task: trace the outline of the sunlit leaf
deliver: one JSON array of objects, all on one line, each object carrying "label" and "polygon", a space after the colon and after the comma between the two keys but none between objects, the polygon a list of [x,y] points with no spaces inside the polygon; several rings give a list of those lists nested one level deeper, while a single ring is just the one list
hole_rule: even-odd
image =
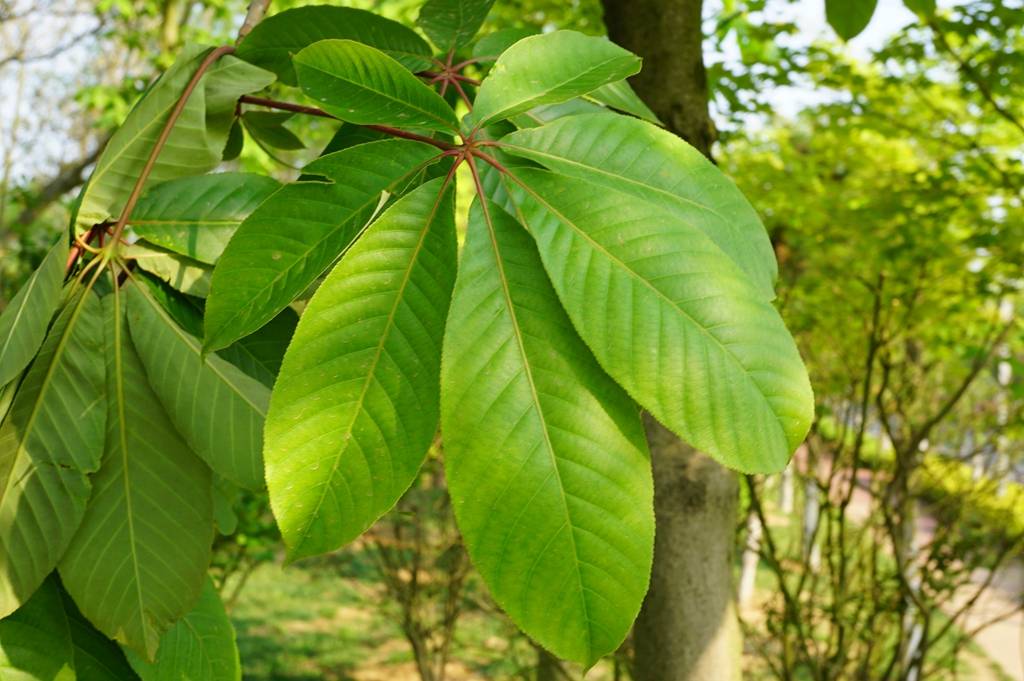
[{"label": "sunlit leaf", "polygon": [[323,283],[304,311],[275,386],[266,431],[267,480],[272,507],[292,559],[332,550],[359,535],[394,504],[413,481],[437,429],[441,344],[455,270],[455,242],[452,189],[440,193],[443,179],[426,183],[392,205],[366,232]]},{"label": "sunlit leaf", "polygon": [[471,212],[469,229],[445,336],[442,381],[442,414],[447,478],[459,527],[474,563],[496,599],[522,629],[557,655],[587,664],[616,649],[629,630],[646,592],[653,550],[654,527],[651,472],[637,407],[603,371],[575,332],[545,274],[535,246],[522,228],[494,203],[488,207],[493,220],[486,220],[478,202]]},{"label": "sunlit leaf", "polygon": [[211,267],[191,258],[141,242],[137,242],[123,249],[123,254],[134,261],[139,268],[154,275],[175,289],[189,295],[203,298],[209,295],[213,271]]}]

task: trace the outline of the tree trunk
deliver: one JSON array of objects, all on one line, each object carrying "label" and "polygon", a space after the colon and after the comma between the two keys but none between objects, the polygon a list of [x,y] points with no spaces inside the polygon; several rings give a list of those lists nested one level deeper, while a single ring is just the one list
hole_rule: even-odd
[{"label": "tree trunk", "polygon": [[[645,416],[655,482],[656,539],[650,588],[634,628],[636,681],[728,681],[739,678],[740,640],[733,597],[732,564],[738,496],[737,476],[687,445],[651,417]],[[638,94],[670,129],[710,158],[715,129],[710,119],[701,27],[702,0],[602,0],[610,38],[644,58],[644,70],[631,80]]]}]

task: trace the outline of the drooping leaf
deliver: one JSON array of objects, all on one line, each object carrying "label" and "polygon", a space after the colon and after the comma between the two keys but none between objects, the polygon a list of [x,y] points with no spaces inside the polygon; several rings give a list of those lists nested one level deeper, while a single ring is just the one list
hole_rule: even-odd
[{"label": "drooping leaf", "polygon": [[[81,230],[119,215],[161,131],[184,88],[209,50],[198,46],[187,46],[175,63],[143,97],[106,146],[81,197],[75,224]],[[242,95],[264,88],[274,80],[272,74],[227,54],[210,68],[190,98],[157,160],[148,181],[153,185],[170,179],[206,173],[220,163],[233,121],[237,99]]]},{"label": "drooping leaf", "polygon": [[936,7],[936,0],[904,0],[905,6],[912,12],[918,15],[927,17],[935,13]]},{"label": "drooping leaf", "polygon": [[144,286],[126,287],[125,295],[131,339],[141,360],[150,384],[177,430],[192,450],[202,458],[215,472],[249,489],[261,489],[264,485],[262,450],[263,444],[262,431],[271,392],[266,386],[215,354],[203,355],[200,341],[179,326]]},{"label": "drooping leaf", "polygon": [[55,580],[48,578],[18,610],[0,621],[0,679],[15,681],[76,681],[74,652],[68,620],[64,611],[60,590]]},{"label": "drooping leaf", "polygon": [[80,612],[64,589],[61,589],[61,595],[70,630],[74,654],[76,681],[134,681],[139,678],[131,668],[120,647],[114,642],[94,628]]},{"label": "drooping leaf", "polygon": [[269,198],[245,220],[233,237],[215,269],[205,319],[205,347],[210,350],[222,348],[259,328],[286,307],[325,271],[354,239],[380,203],[382,192],[393,191],[414,176],[433,157],[436,150],[428,145],[404,140],[382,140],[349,148],[320,158],[306,167],[306,173],[330,178],[331,182],[300,182],[287,185]]},{"label": "drooping leaf", "polygon": [[473,47],[472,57],[482,62],[495,61],[501,54],[518,41],[530,36],[539,34],[537,30],[532,28],[507,28],[482,36]]},{"label": "drooping leaf", "polygon": [[496,204],[489,204],[490,220],[485,219],[479,203],[473,208],[445,336],[442,378],[442,420],[447,478],[456,516],[469,553],[497,601],[523,630],[561,657],[589,664],[620,645],[638,611],[647,588],[653,550],[654,527],[651,472],[638,408],[602,370],[574,330],[546,276],[535,246],[522,228]]},{"label": "drooping leaf", "polygon": [[237,54],[240,58],[274,72],[283,83],[294,85],[298,84],[291,58],[309,45],[326,39],[346,39],[358,41],[387,53],[410,71],[419,71],[431,67],[431,51],[429,45],[416,32],[401,24],[367,11],[352,8],[319,5],[289,9],[267,18],[257,25],[239,46]]},{"label": "drooping leaf", "polygon": [[437,429],[441,344],[455,270],[455,247],[453,190],[440,191],[444,180],[437,179],[421,186],[391,206],[349,251],[314,295],[298,325],[275,386],[266,428],[267,481],[272,507],[292,559],[332,550],[356,537],[393,505],[414,480]]},{"label": "drooping leaf", "polygon": [[0,386],[12,381],[31,361],[42,344],[49,324],[60,303],[68,251],[67,241],[63,237],[50,250],[38,268],[13,298],[0,315]]},{"label": "drooping leaf", "polygon": [[417,24],[440,51],[444,53],[453,52],[469,43],[479,30],[493,5],[495,0],[427,0],[420,10],[417,20]]},{"label": "drooping leaf", "polygon": [[572,31],[564,30],[523,38],[502,54],[479,88],[473,112],[474,120],[480,125],[521,113],[540,105],[561,102],[590,93],[608,83],[619,81],[640,71],[640,59],[607,39],[585,35]]},{"label": "drooping leaf", "polygon": [[55,567],[82,521],[90,491],[89,474],[97,470],[102,453],[105,410],[103,387],[103,336],[97,296],[81,288],[60,313],[20,386],[7,415],[0,426],[0,616],[6,616],[24,603]]},{"label": "drooping leaf", "polygon": [[777,265],[772,245],[756,211],[731,180],[694,148],[673,134],[636,119],[606,113],[561,119],[540,127],[512,133],[501,140],[503,151],[537,162],[561,174],[625,192],[671,213],[707,235],[744,270],[762,296],[769,301],[774,297],[774,285],[777,275]]},{"label": "drooping leaf", "polygon": [[601,364],[637,401],[686,441],[726,465],[745,472],[773,472],[781,470],[808,431],[813,411],[813,398],[804,364],[778,313],[735,264],[705,233],[653,203],[605,186],[544,170],[521,168],[515,174],[530,190],[519,193],[524,219],[537,242],[546,269],[570,318]]},{"label": "drooping leaf", "polygon": [[264,146],[285,151],[293,151],[306,148],[304,144],[289,128],[284,127],[284,123],[293,118],[291,113],[256,111],[249,111],[244,114],[241,119],[248,133],[259,143]]},{"label": "drooping leaf", "polygon": [[159,278],[175,289],[189,295],[203,298],[208,296],[210,292],[213,269],[197,260],[141,242],[137,242],[123,249],[124,256],[134,261],[139,268]]},{"label": "drooping leaf", "polygon": [[654,124],[662,125],[654,112],[641,100],[626,80],[605,84],[590,93],[588,97],[613,109],[627,113]]},{"label": "drooping leaf", "polygon": [[350,40],[323,40],[302,50],[293,59],[300,84],[304,92],[331,114],[344,121],[360,124],[373,124],[447,131],[458,131],[458,123],[454,112],[444,99],[393,59],[375,48]]},{"label": "drooping leaf", "polygon": [[143,681],[238,681],[242,676],[234,629],[218,594],[212,583],[207,578],[196,606],[162,637],[155,661],[151,663],[146,661],[129,649],[127,654],[132,667]]},{"label": "drooping leaf", "polygon": [[194,606],[206,575],[213,535],[211,471],[188,447],[173,426],[148,383],[144,368],[129,338],[123,308],[122,292],[117,291],[103,298],[107,364],[107,434],[102,464],[93,478],[93,490],[85,516],[59,566],[62,582],[81,612],[103,633],[152,660],[163,633]]},{"label": "drooping leaf", "polygon": [[826,18],[838,35],[845,40],[849,40],[860,34],[869,24],[877,6],[878,0],[825,0]]},{"label": "drooping leaf", "polygon": [[242,173],[219,173],[210,175],[177,179],[155,186],[142,197],[133,212],[130,224],[136,233],[148,242],[206,264],[215,264],[221,253],[240,223],[261,203],[279,188],[280,184],[271,178],[261,175]]},{"label": "drooping leaf", "polygon": [[240,121],[236,118],[229,131],[228,138],[226,142],[222,156],[222,161],[231,161],[236,159],[240,156],[244,146],[244,133]]}]

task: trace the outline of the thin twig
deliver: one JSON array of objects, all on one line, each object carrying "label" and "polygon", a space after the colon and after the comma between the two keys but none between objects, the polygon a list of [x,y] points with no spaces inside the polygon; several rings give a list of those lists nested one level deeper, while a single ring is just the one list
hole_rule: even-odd
[{"label": "thin twig", "polygon": [[240,43],[255,27],[264,17],[269,7],[271,0],[252,0],[249,5],[246,16],[238,33],[236,41],[236,45]]}]

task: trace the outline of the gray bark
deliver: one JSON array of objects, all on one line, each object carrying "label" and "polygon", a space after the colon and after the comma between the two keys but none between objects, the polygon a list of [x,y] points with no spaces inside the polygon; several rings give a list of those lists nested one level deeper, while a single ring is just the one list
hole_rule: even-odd
[{"label": "gray bark", "polygon": [[[634,628],[635,670],[636,681],[726,681],[739,678],[740,638],[735,612],[732,567],[739,486],[736,475],[684,443],[649,416],[644,417],[651,450],[655,485],[656,542],[650,588]],[[611,39],[644,58],[644,70],[631,80],[633,87],[671,132],[676,133],[710,158],[715,129],[709,115],[701,22],[703,0],[603,0],[606,25]]]}]

